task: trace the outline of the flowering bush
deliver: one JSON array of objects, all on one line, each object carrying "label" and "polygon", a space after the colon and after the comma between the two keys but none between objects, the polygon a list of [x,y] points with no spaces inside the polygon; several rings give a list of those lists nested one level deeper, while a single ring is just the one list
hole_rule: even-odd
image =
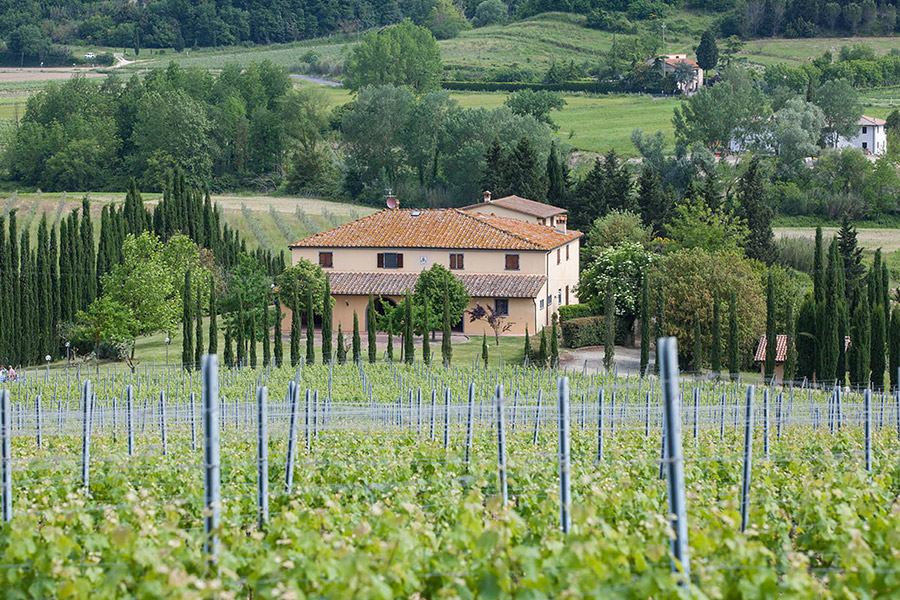
[{"label": "flowering bush", "polygon": [[633,318],[639,311],[642,279],[646,270],[656,262],[657,256],[647,250],[638,242],[624,241],[616,245],[598,249],[595,258],[581,274],[578,291],[579,298],[582,303],[589,303],[598,311],[602,312],[608,283],[612,282],[612,288],[615,295],[616,314],[621,317]]}]

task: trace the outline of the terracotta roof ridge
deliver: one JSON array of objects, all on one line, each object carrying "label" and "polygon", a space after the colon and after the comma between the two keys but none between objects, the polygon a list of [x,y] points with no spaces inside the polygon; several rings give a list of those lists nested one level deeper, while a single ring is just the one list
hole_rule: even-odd
[{"label": "terracotta roof ridge", "polygon": [[[537,243],[521,235],[491,223],[487,219],[487,215],[483,215],[479,213],[472,213],[458,209],[451,209],[459,214],[475,220],[495,230],[510,236],[520,241],[530,245],[537,250],[544,250],[543,245]],[[497,219],[502,217],[491,216],[491,218]]]}]

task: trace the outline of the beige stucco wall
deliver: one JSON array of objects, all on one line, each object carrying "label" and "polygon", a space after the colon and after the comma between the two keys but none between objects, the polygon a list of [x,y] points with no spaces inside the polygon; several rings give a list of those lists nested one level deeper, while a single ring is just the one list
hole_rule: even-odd
[{"label": "beige stucco wall", "polygon": [[[558,225],[556,215],[548,218],[542,218],[517,211],[501,206],[489,203],[482,203],[468,208],[466,210],[483,214],[515,219],[526,222],[554,227]],[[560,224],[559,222],[560,229],[565,231],[565,218]]]},{"label": "beige stucco wall", "polygon": [[[437,263],[449,268],[450,253],[464,253],[464,268],[460,273],[499,273],[522,274],[544,274],[546,266],[545,253],[541,251],[469,250],[390,248],[291,248],[292,265],[296,263],[302,258],[318,265],[320,251],[331,251],[333,255],[333,266],[330,270],[360,272],[421,272]],[[378,269],[377,264],[377,254],[382,252],[396,252],[404,254],[404,267],[400,269]],[[519,254],[519,271],[509,271],[505,269],[505,254]]]}]

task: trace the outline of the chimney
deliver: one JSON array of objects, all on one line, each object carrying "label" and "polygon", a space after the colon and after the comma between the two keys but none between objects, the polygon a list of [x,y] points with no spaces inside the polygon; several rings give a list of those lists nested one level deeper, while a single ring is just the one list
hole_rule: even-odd
[{"label": "chimney", "polygon": [[491,191],[487,190],[486,189],[483,193],[483,202],[487,203],[491,201]]}]

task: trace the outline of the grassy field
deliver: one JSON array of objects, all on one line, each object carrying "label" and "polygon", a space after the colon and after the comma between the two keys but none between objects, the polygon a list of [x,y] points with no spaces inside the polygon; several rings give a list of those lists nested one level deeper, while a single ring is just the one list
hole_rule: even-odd
[{"label": "grassy field", "polygon": [[856,44],[862,44],[871,47],[877,55],[887,54],[891,49],[900,47],[900,38],[894,37],[835,37],[831,38],[766,39],[747,41],[742,53],[755,63],[768,64],[787,61],[797,63],[809,61],[832,49],[839,51],[842,46],[850,46]]}]

